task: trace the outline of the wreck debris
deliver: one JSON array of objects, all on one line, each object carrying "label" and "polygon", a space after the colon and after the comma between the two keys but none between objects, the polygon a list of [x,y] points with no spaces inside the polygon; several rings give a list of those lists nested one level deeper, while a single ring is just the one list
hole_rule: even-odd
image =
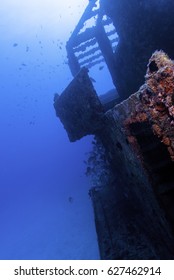
[{"label": "wreck debris", "polygon": [[56,112],[57,116],[59,117],[63,124],[68,134],[70,141],[75,141],[87,135],[91,134],[95,134],[97,130],[101,129],[102,123],[101,119],[104,111],[100,101],[95,91],[92,83],[88,75],[88,71],[86,68],[82,68],[81,70],[70,84],[60,96],[55,97],[54,101],[54,105]]}]

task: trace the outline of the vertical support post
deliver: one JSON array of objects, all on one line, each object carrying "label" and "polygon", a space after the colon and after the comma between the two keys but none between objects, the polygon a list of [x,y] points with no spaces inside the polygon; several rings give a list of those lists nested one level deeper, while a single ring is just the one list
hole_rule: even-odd
[{"label": "vertical support post", "polygon": [[71,72],[73,76],[74,78],[80,70],[80,65],[77,58],[76,57],[74,53],[73,48],[70,44],[67,43],[66,47],[67,51],[68,64],[70,68]]},{"label": "vertical support post", "polygon": [[103,56],[107,65],[109,71],[111,75],[113,82],[116,88],[115,66],[116,68],[115,63],[114,56],[110,41],[109,40],[106,33],[105,32],[101,19],[98,19],[96,26],[96,38],[99,46],[101,50]]}]

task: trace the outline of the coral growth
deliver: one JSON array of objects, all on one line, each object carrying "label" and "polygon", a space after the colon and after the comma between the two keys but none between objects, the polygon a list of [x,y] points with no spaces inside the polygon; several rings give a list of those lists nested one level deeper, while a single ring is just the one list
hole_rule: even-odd
[{"label": "coral growth", "polygon": [[155,51],[149,61],[147,71],[145,77],[145,84],[140,89],[138,93],[139,98],[141,101],[141,105],[132,114],[130,118],[126,120],[125,124],[128,125],[132,123],[145,121],[146,120],[150,121],[154,134],[158,136],[163,144],[167,146],[172,161],[174,161],[174,128],[173,130],[174,122],[174,62],[162,51]]}]

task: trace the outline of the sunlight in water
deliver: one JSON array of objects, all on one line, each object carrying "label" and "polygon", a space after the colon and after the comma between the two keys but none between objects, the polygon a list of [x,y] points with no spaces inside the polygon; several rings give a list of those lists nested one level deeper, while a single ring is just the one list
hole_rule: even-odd
[{"label": "sunlight in water", "polygon": [[56,29],[56,31],[62,33],[62,35],[73,30],[88,3],[88,0],[76,0],[72,1],[66,0],[62,1],[56,0],[24,0],[1,0],[0,11],[1,22],[5,23],[8,28],[8,32],[4,33],[4,36],[9,36],[9,32],[20,34],[22,33],[31,32],[35,28],[37,24],[42,24],[43,26],[47,26],[49,32],[54,33]]}]

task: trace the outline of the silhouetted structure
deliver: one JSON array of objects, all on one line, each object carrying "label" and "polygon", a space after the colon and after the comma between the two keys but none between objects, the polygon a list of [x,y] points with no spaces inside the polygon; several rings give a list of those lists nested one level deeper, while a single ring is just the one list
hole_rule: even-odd
[{"label": "silhouetted structure", "polygon": [[[75,141],[88,134],[95,134],[105,148],[106,156],[114,175],[114,180],[107,185],[92,188],[90,193],[93,202],[101,259],[174,259],[174,240],[170,226],[174,227],[174,205],[173,201],[174,191],[174,128],[173,124],[174,114],[173,104],[174,80],[173,62],[162,52],[157,52],[151,57],[147,71],[145,84],[139,90],[129,98],[106,112],[104,111],[86,70],[82,69],[76,77],[60,96],[56,96],[54,105],[57,114],[67,131],[70,141]],[[93,160],[97,153],[92,156]]]},{"label": "silhouetted structure", "polygon": [[94,0],[89,2],[89,3],[71,36],[67,43],[66,47],[67,51],[68,62],[72,75],[75,76],[79,72],[82,67],[90,68],[104,61],[107,65],[109,71],[111,75],[114,85],[116,85],[115,70],[115,65],[114,54],[113,50],[118,42],[118,37],[114,27],[107,32],[107,28],[110,24],[111,27],[112,20],[108,17],[106,15],[101,5],[100,1]]},{"label": "silhouetted structure", "polygon": [[[162,1],[151,1],[107,0],[102,0],[106,12],[113,19],[114,25],[118,24],[118,31],[121,41],[116,51],[113,72],[116,79],[120,96],[124,101],[107,111],[101,103],[94,89],[87,70],[79,65],[78,74],[65,90],[60,97],[56,95],[54,105],[57,114],[67,131],[70,141],[75,141],[88,134],[94,134],[97,140],[95,146],[103,145],[105,152],[105,159],[110,165],[110,170],[113,176],[111,181],[103,185],[93,187],[90,192],[93,204],[101,258],[106,259],[174,259],[174,142],[174,64],[165,53],[161,51],[155,52],[151,57],[147,66],[148,58],[156,48],[163,47],[172,53],[174,48],[169,45],[174,35],[173,28],[173,12],[174,2],[169,0],[167,4]],[[96,1],[90,1],[87,12],[88,18]],[[98,37],[90,37],[94,29],[83,35],[89,34],[89,43]],[[100,166],[100,160],[95,161],[96,150],[90,159]],[[75,59],[79,63],[75,53],[76,47],[70,46]],[[144,84],[142,83],[146,66],[147,68]],[[75,38],[80,29],[75,31]],[[79,43],[80,48],[84,46]]]}]

